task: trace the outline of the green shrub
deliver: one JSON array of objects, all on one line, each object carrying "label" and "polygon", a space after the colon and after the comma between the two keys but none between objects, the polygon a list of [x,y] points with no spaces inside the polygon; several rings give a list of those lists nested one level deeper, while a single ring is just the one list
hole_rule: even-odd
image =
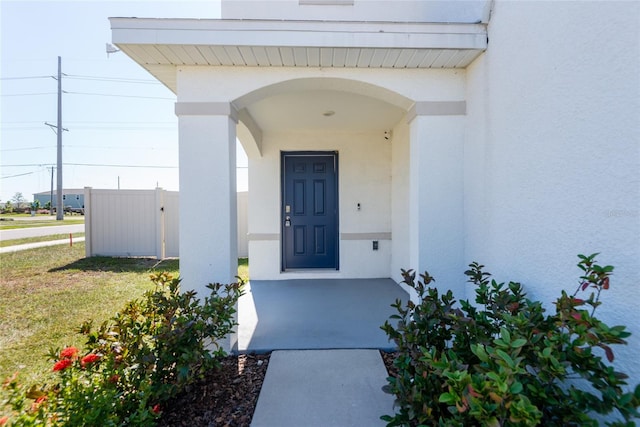
[{"label": "green shrub", "polygon": [[[627,376],[605,362],[603,356],[610,364],[614,359],[612,344],[626,344],[625,340],[630,334],[624,326],[609,327],[594,316],[603,290],[609,289],[613,266],[598,266],[594,256],[580,256],[579,268],[583,271],[577,291],[571,296],[564,291],[555,303],[556,314],[546,314],[540,302],[528,300],[520,283],[498,283],[476,262],[465,273],[476,287],[476,306],[463,299],[457,304],[451,291],[441,295],[436,288],[430,286],[435,280],[427,272],[417,282],[415,272],[402,270],[404,282],[417,292],[419,303],[397,301],[392,305],[399,313],[390,317],[398,325],[394,328],[388,320],[382,328],[398,347],[399,353],[394,363],[399,373],[388,378],[390,391],[396,395],[397,414],[381,417],[391,426],[416,426],[420,425],[465,426],[481,425],[492,426],[573,426],[598,425],[597,414],[619,419],[607,425],[634,425],[633,418],[639,417],[640,385],[636,386],[634,392],[624,392]],[[585,300],[575,296],[588,288],[592,291]]]},{"label": "green shrub", "polygon": [[201,377],[207,370],[217,367],[225,352],[217,343],[231,332],[235,324],[235,305],[242,292],[242,282],[228,285],[210,284],[211,293],[201,304],[194,292],[180,292],[179,280],[165,273],[151,275],[156,288],[144,294],[143,299],[129,302],[122,311],[96,329],[89,323],[85,323],[79,331],[87,336],[86,351],[82,353],[74,347],[51,351],[49,356],[54,364],[52,370],[59,374],[58,382],[51,386],[33,386],[27,390],[19,385],[16,377],[7,380],[0,395],[0,410],[4,404],[7,415],[0,417],[0,424],[18,425],[113,426],[125,425],[146,426],[154,425],[162,409],[162,404]]}]

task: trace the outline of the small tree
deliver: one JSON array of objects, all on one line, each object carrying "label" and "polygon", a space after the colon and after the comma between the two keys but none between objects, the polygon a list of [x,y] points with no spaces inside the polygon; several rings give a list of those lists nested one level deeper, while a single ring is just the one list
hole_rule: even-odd
[{"label": "small tree", "polygon": [[6,213],[12,213],[14,209],[11,201],[7,201],[5,202],[4,211]]},{"label": "small tree", "polygon": [[37,199],[35,199],[31,204],[31,210],[33,211],[37,211],[40,207],[40,201]]},{"label": "small tree", "polygon": [[25,203],[26,200],[21,192],[16,192],[13,197],[12,200],[15,204],[15,208],[19,210],[20,209],[22,208],[22,204]]}]

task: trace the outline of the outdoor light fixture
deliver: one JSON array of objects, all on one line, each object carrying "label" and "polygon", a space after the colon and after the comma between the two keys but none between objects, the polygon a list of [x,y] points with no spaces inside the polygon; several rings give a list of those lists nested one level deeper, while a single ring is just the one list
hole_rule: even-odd
[{"label": "outdoor light fixture", "polygon": [[106,43],[106,50],[107,56],[108,58],[110,54],[120,52],[120,50],[116,48],[116,47],[109,43]]}]

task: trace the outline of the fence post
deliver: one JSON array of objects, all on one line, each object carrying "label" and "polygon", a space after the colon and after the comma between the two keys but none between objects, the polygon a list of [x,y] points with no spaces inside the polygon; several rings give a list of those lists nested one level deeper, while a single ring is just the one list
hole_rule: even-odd
[{"label": "fence post", "polygon": [[161,260],[165,258],[165,234],[164,195],[165,191],[161,188],[156,188],[155,193],[155,220],[156,250],[155,250],[157,259]]},{"label": "fence post", "polygon": [[88,258],[93,256],[92,249],[92,218],[93,218],[91,206],[92,192],[92,187],[84,187],[84,209],[85,223],[84,227],[85,231],[85,256]]}]

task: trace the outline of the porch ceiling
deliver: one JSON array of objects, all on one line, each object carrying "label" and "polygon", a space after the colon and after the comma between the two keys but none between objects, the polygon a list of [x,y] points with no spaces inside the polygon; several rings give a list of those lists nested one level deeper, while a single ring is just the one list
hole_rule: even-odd
[{"label": "porch ceiling", "polygon": [[322,90],[308,90],[272,96],[261,100],[248,107],[248,111],[262,131],[293,130],[315,130],[352,131],[377,130],[382,131],[392,129],[405,113],[403,109],[378,99],[346,92]]},{"label": "porch ceiling", "polygon": [[285,21],[110,18],[113,43],[168,87],[176,94],[176,67],[184,65],[275,67],[420,68],[465,68],[487,48],[486,24],[438,24],[430,23]]}]

